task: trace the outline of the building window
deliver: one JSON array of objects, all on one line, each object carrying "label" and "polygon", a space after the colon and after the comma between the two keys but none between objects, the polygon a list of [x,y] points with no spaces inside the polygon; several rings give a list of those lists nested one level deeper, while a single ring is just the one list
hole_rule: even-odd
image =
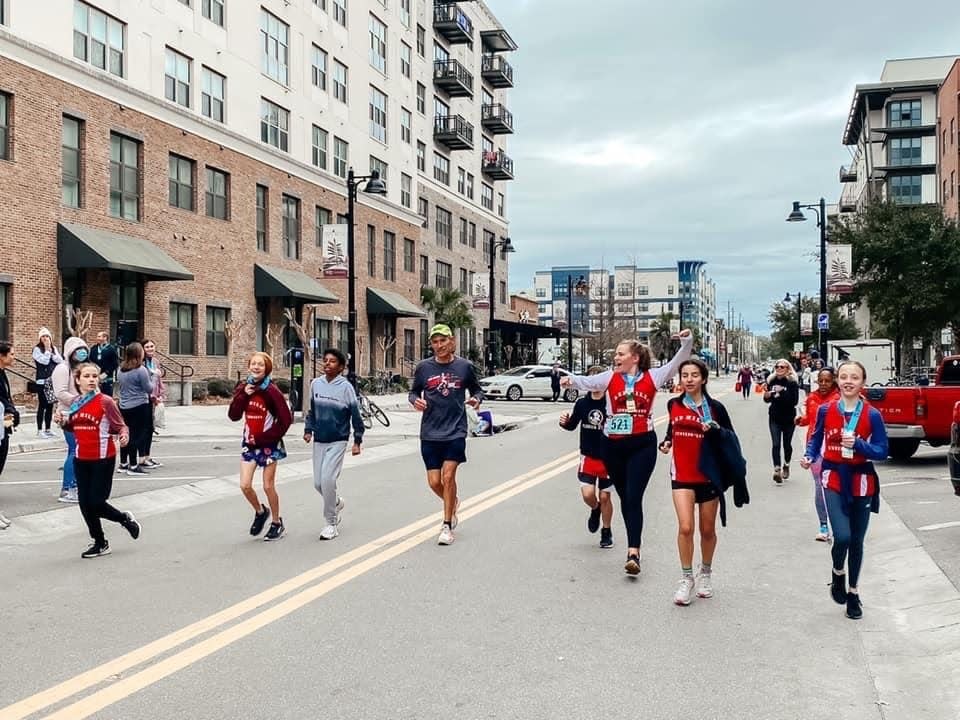
[{"label": "building window", "polygon": [[334,20],[345,28],[347,25],[347,0],[333,0]]},{"label": "building window", "polygon": [[386,183],[388,182],[388,164],[374,156],[370,156],[369,161],[369,165],[370,173],[377,172],[382,180]]},{"label": "building window", "polygon": [[258,184],[256,187],[256,227],[257,249],[264,252],[268,252],[268,187]]},{"label": "building window", "polygon": [[893,101],[888,106],[888,117],[889,127],[893,128],[898,127],[911,127],[921,125],[921,100]]},{"label": "building window", "polygon": [[438,97],[439,96],[434,95],[434,115],[441,118],[448,117],[451,113],[449,105]]},{"label": "building window", "polygon": [[675,290],[675,286],[671,284],[672,285],[668,285],[667,291],[667,295],[670,296],[674,295]]},{"label": "building window", "polygon": [[425,228],[429,227],[429,223],[428,219],[429,213],[429,204],[427,199],[423,197],[418,197],[418,214],[424,219],[423,226]]},{"label": "building window", "polygon": [[224,27],[224,0],[202,0],[202,16],[210,20],[220,27]]},{"label": "building window", "polygon": [[218,122],[224,122],[225,92],[225,85],[226,77],[206,67],[202,67],[201,98],[201,110],[203,115]]},{"label": "building window", "polygon": [[434,41],[434,61],[446,64],[449,60],[449,51],[438,42]]},{"label": "building window", "polygon": [[414,241],[408,238],[404,238],[404,246],[403,263],[405,272],[414,272],[414,263],[415,245]]},{"label": "building window", "polygon": [[921,137],[907,137],[905,138],[893,138],[890,140],[888,160],[889,165],[894,166],[913,165],[921,163]]},{"label": "building window", "polygon": [[332,320],[318,319],[315,322],[315,335],[318,339],[318,351],[322,352],[326,349],[332,347]]},{"label": "building window", "polygon": [[540,288],[536,288],[536,292],[535,293],[537,298],[545,298],[546,296],[546,288],[538,287]]},{"label": "building window", "polygon": [[336,60],[333,61],[333,88],[334,98],[345,104],[348,102],[348,93],[347,89],[348,79],[348,67]]},{"label": "building window", "polygon": [[921,203],[922,176],[918,175],[912,176],[895,176],[890,178],[889,183],[891,200],[895,203],[900,204],[917,204]]},{"label": "building window", "polygon": [[10,319],[10,306],[11,286],[8,284],[0,284],[0,338],[9,338],[11,324]]},{"label": "building window", "polygon": [[460,218],[460,234],[459,240],[461,245],[467,245],[469,236],[468,233],[468,220],[465,218]]},{"label": "building window", "polygon": [[0,92],[0,160],[10,160],[12,157],[10,143],[11,109],[12,103],[10,95]]},{"label": "building window", "polygon": [[457,192],[462,195],[465,194],[466,182],[466,175],[464,167],[458,167]]},{"label": "building window", "polygon": [[169,176],[168,180],[169,190],[169,206],[191,211],[194,211],[194,172],[195,164],[192,160],[170,153],[169,158]]},{"label": "building window", "polygon": [[477,231],[476,224],[470,221],[469,226],[469,245],[472,249],[476,249],[477,245]]},{"label": "building window", "polygon": [[393,282],[395,281],[396,249],[396,237],[394,233],[385,230],[383,234],[384,256],[384,279]]},{"label": "building window", "polygon": [[412,144],[412,113],[407,109],[401,107],[401,121],[400,125],[401,129],[401,141],[406,144]]},{"label": "building window", "polygon": [[450,182],[450,162],[448,158],[436,152],[434,154],[434,166],[433,170],[434,174],[434,179],[448,186]]},{"label": "building window", "polygon": [[206,354],[209,356],[226,356],[227,352],[225,326],[229,318],[229,309],[207,306],[206,311]]},{"label": "building window", "polygon": [[281,20],[261,7],[260,30],[262,46],[261,63],[261,71],[266,75],[286,86],[289,79],[289,26]]},{"label": "building window", "polygon": [[312,54],[311,81],[314,86],[325,91],[327,88],[327,68],[328,56],[326,52],[316,45],[312,45]]},{"label": "building window", "polygon": [[368,243],[368,255],[367,259],[368,273],[369,277],[375,277],[376,273],[376,228],[372,225],[367,225]]},{"label": "building window", "polygon": [[282,217],[284,257],[288,259],[300,260],[301,251],[300,200],[285,194],[282,197]]},{"label": "building window", "polygon": [[421,58],[425,57],[425,43],[426,33],[425,28],[418,24],[416,30],[417,53]]},{"label": "building window", "polygon": [[312,129],[312,162],[314,166],[326,170],[328,166],[328,140],[329,136],[327,131],[313,124]]},{"label": "building window", "polygon": [[411,22],[411,0],[400,0],[400,17],[402,24],[409,29]]},{"label": "building window", "polygon": [[401,42],[400,53],[400,64],[401,74],[405,77],[409,79],[412,77],[411,69],[412,61],[412,48],[404,42]]},{"label": "building window", "polygon": [[459,275],[459,291],[465,296],[469,294],[469,271],[465,268],[461,268]]},{"label": "building window", "polygon": [[649,285],[637,285],[637,296],[649,296]]},{"label": "building window", "polygon": [[426,89],[424,85],[418,82],[416,92],[416,100],[417,112],[425,116],[426,93]]},{"label": "building window", "polygon": [[506,305],[506,294],[507,296],[506,287],[506,281],[499,281],[499,301],[501,305]]},{"label": "building window", "polygon": [[79,0],[75,0],[74,11],[73,53],[75,58],[86,62],[98,68],[120,77],[124,77],[125,34],[126,24]]},{"label": "building window", "polygon": [[190,107],[191,84],[191,60],[180,53],[168,47],[165,53],[165,98],[185,107]]},{"label": "building window", "polygon": [[380,71],[381,73],[386,74],[386,59],[387,53],[386,34],[387,30],[386,25],[375,16],[370,14],[369,30],[370,44],[369,59],[370,65]]},{"label": "building window", "polygon": [[491,211],[493,210],[493,188],[485,183],[482,183],[481,194],[481,203],[484,208]]},{"label": "building window", "polygon": [[387,96],[374,86],[370,86],[369,121],[369,133],[372,138],[382,143],[386,144],[387,140]]},{"label": "building window", "polygon": [[436,208],[436,236],[438,245],[447,249],[452,249],[452,213],[438,205]]},{"label": "building window", "polygon": [[498,193],[497,213],[500,217],[504,217],[505,205],[505,197],[503,193]]},{"label": "building window", "polygon": [[[77,208],[81,207],[82,162],[81,151],[81,140],[83,132],[83,121],[64,115],[63,119],[62,134],[62,202],[65,206]],[[0,158],[4,157],[5,117],[5,96],[0,95]]]},{"label": "building window", "polygon": [[169,351],[171,355],[194,355],[194,318],[195,306],[182,303],[170,303],[169,310]]},{"label": "building window", "polygon": [[485,229],[483,231],[482,252],[484,257],[489,257],[492,248],[495,241],[495,233]]},{"label": "building window", "polygon": [[140,142],[115,133],[111,133],[110,166],[110,214],[114,217],[139,221],[139,204],[141,192],[141,183],[139,162]]},{"label": "building window", "polygon": [[261,141],[285,152],[289,150],[289,111],[264,98],[261,98]]},{"label": "building window", "polygon": [[346,178],[347,174],[349,157],[349,144],[344,140],[335,136],[334,139],[334,174],[342,178]]},{"label": "building window", "polygon": [[400,198],[402,207],[412,208],[412,180],[411,176],[402,173],[401,175]]},{"label": "building window", "polygon": [[429,258],[425,255],[420,255],[420,284],[423,286],[429,286]]},{"label": "building window", "polygon": [[406,361],[411,362],[415,361],[415,351],[416,347],[415,338],[415,331],[411,329],[404,329],[403,356]]},{"label": "building window", "polygon": [[206,216],[224,220],[229,219],[229,176],[226,172],[209,167],[206,167]]},{"label": "building window", "polygon": [[435,264],[436,269],[435,284],[437,288],[444,289],[448,289],[452,288],[452,267],[450,264],[437,260]]},{"label": "building window", "polygon": [[474,177],[471,173],[467,173],[466,184],[466,195],[468,199],[473,200],[474,196]]},{"label": "building window", "polygon": [[320,206],[315,206],[315,243],[316,247],[323,247],[323,240],[322,236],[323,226],[331,224],[332,214],[330,210]]},{"label": "building window", "polygon": [[417,167],[420,172],[425,172],[425,162],[426,146],[424,142],[417,140]]}]

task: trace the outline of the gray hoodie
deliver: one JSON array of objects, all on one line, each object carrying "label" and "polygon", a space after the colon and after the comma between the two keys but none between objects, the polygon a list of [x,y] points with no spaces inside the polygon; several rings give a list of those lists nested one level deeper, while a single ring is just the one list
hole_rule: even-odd
[{"label": "gray hoodie", "polygon": [[328,382],[325,376],[314,379],[311,384],[310,411],[305,419],[305,433],[312,433],[314,442],[330,443],[349,440],[350,434],[350,426],[352,420],[354,443],[362,444],[364,428],[355,391],[346,377],[341,375]]},{"label": "gray hoodie", "polygon": [[73,375],[73,367],[71,363],[73,353],[80,348],[85,348],[89,353],[89,348],[86,342],[80,337],[72,336],[65,341],[63,354],[64,362],[59,363],[54,369],[50,380],[57,398],[59,409],[63,412],[68,412],[72,402],[79,394]]}]

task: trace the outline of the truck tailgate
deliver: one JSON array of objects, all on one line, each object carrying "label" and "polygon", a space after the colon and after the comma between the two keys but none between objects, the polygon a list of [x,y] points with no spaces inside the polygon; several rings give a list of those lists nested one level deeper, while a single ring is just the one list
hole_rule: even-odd
[{"label": "truck tailgate", "polygon": [[917,406],[921,399],[921,387],[872,387],[867,390],[866,396],[869,402],[880,411],[886,425],[890,426],[907,425],[911,426],[923,424],[924,418],[917,418]]}]

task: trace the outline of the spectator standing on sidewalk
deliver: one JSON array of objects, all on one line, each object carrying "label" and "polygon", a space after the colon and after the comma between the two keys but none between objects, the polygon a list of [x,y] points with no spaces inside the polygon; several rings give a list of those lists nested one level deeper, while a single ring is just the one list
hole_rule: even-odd
[{"label": "spectator standing on sidewalk", "polygon": [[560,383],[562,375],[560,371],[560,363],[554,363],[551,372],[550,377],[552,396],[552,401],[557,402],[560,396],[561,391],[561,387]]},{"label": "spectator standing on sidewalk", "polygon": [[[271,378],[273,364],[270,356],[262,352],[254,352],[248,362],[248,375],[244,383],[238,384],[228,411],[228,417],[233,421],[243,420],[240,481],[242,493],[254,509],[255,517],[249,533],[258,537],[272,513],[273,521],[263,540],[269,541],[281,538],[285,530],[281,515],[276,483],[277,462],[287,456],[283,438],[292,423],[291,410],[283,395]],[[253,479],[257,467],[262,468],[263,488],[270,507],[264,506],[253,488]]]},{"label": "spectator standing on sidewalk", "polygon": [[121,457],[120,470],[129,475],[144,475],[148,474],[143,461],[152,430],[151,414],[152,410],[151,397],[155,389],[154,376],[144,366],[144,348],[139,342],[131,342],[124,350],[124,357],[117,376],[119,387],[119,403],[120,411],[129,430],[130,442],[121,448]]},{"label": "spectator standing on sidewalk", "polygon": [[[793,450],[792,444],[795,428],[796,412],[799,401],[799,385],[795,371],[787,360],[781,358],[775,362],[774,372],[767,377],[766,389],[763,395],[764,401],[769,404],[768,421],[772,444],[773,479],[778,485],[790,476],[790,466]],[[781,464],[781,445],[783,455]]]},{"label": "spectator standing on sidewalk", "polygon": [[101,330],[97,335],[97,344],[90,349],[90,360],[100,368],[100,391],[106,395],[112,397],[114,388],[115,376],[120,364],[119,354],[117,348],[109,342],[109,336],[107,332]]},{"label": "spectator standing on sidewalk", "polygon": [[[805,402],[805,413],[796,419],[797,426],[807,426],[805,445],[809,442],[815,431],[817,414],[820,406],[836,401],[840,396],[833,370],[829,368],[823,368],[817,375],[817,388],[807,395]],[[811,465],[810,469],[813,477],[815,507],[819,522],[819,531],[814,540],[822,542],[829,542],[831,538],[828,523],[828,516],[825,503],[823,487],[821,483],[822,477],[822,457]]]},{"label": "spectator standing on sidewalk", "polygon": [[338,529],[344,504],[338,492],[338,484],[352,424],[354,441],[350,453],[355,456],[360,454],[364,431],[364,427],[355,390],[343,373],[346,362],[346,356],[338,349],[330,348],[323,352],[323,376],[313,379],[310,388],[310,409],[305,419],[304,442],[313,443],[312,459],[313,463],[314,487],[323,497],[325,525],[320,534],[321,540],[331,540],[339,535]]},{"label": "spectator standing on sidewalk", "polygon": [[142,464],[146,469],[162,467],[162,464],[152,457],[152,444],[154,436],[158,431],[156,420],[158,411],[163,415],[165,406],[166,394],[166,389],[163,381],[161,364],[156,356],[156,344],[151,340],[143,340],[144,352],[144,366],[150,374],[154,384],[154,391],[150,394],[151,411],[149,421],[149,432],[145,435],[143,451]]},{"label": "spectator standing on sidewalk", "polygon": [[[0,475],[2,475],[9,451],[9,445],[12,434],[19,424],[20,417],[13,400],[9,382],[5,370],[13,364],[14,352],[11,343],[0,341],[0,414],[2,414],[2,424],[0,424]],[[7,529],[11,523],[9,519],[0,512],[0,530]]]},{"label": "spectator standing on sidewalk", "polygon": [[[50,378],[57,401],[57,408],[62,413],[68,413],[70,406],[79,394],[76,384],[74,371],[79,365],[88,361],[89,355],[89,347],[81,337],[72,336],[65,341],[63,355],[65,360],[56,366]],[[64,437],[67,447],[67,453],[63,465],[62,482],[59,502],[78,503],[76,476],[73,462],[76,452],[76,444],[74,433],[64,429]]]},{"label": "spectator standing on sidewalk", "polygon": [[[838,366],[836,375],[840,391],[840,399],[820,406],[817,413],[815,430],[807,446],[801,466],[808,470],[816,460],[822,457],[822,482],[830,524],[833,530],[831,596],[836,603],[846,605],[846,616],[851,619],[862,618],[862,607],[858,590],[859,577],[862,566],[864,543],[871,512],[879,512],[879,479],[872,461],[886,459],[889,451],[886,429],[880,412],[860,396],[866,382],[866,370],[858,361],[844,361]],[[845,561],[849,577],[849,588],[844,571]]]},{"label": "spectator standing on sidewalk", "polygon": [[37,424],[37,437],[54,439],[55,435],[51,431],[51,426],[54,404],[47,399],[45,388],[57,364],[61,363],[63,359],[53,342],[50,330],[42,326],[38,332],[38,344],[33,348],[32,355],[36,370],[35,381],[37,388],[38,407],[36,420]]},{"label": "spectator standing on sidewalk", "polygon": [[740,385],[741,393],[744,399],[749,399],[752,391],[753,377],[753,373],[749,366],[744,365],[740,369],[737,376],[737,381]]}]

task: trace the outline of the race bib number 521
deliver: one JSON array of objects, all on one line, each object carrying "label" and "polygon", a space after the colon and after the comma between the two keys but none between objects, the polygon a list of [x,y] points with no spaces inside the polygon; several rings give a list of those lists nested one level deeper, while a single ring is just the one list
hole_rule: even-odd
[{"label": "race bib number 521", "polygon": [[611,436],[618,435],[627,435],[631,434],[633,426],[633,419],[632,415],[623,413],[612,415],[607,421],[606,426],[606,433]]}]

